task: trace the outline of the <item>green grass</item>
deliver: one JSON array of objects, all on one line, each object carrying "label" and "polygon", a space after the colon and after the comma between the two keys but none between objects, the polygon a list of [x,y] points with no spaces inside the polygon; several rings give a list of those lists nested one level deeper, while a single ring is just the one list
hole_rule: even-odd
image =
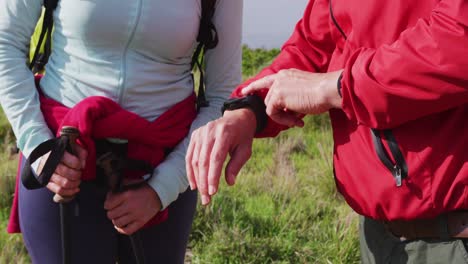
[{"label": "green grass", "polygon": [[[284,132],[274,139],[257,139],[254,144],[252,157],[240,173],[235,186],[229,187],[223,182],[218,194],[214,198],[212,203],[207,207],[199,206],[190,239],[187,263],[359,263],[357,231],[357,216],[347,207],[335,188],[332,171],[332,143],[331,130],[327,115],[306,118],[306,126],[302,129],[297,128]],[[12,135],[6,119],[0,113],[0,142],[4,151],[0,153],[0,228],[5,229],[13,192],[15,170],[17,165],[16,156],[11,155]],[[8,235],[3,230],[0,234],[0,263],[29,263],[20,235]],[[272,60],[278,51],[251,50],[244,46],[244,77],[250,76]]]},{"label": "green grass", "polygon": [[3,133],[0,142],[1,147],[0,158],[0,229],[2,230],[0,233],[0,248],[2,249],[0,253],[0,263],[28,263],[29,261],[26,251],[23,245],[21,235],[16,234],[14,235],[10,235],[6,233],[6,228],[12,202],[14,190],[16,171],[18,163],[16,154],[12,154],[11,150],[12,146],[12,135],[8,123],[3,122],[4,120],[4,116],[2,112],[0,115],[0,131]]},{"label": "green grass", "polygon": [[304,129],[295,129],[285,132],[275,139],[259,139],[254,144],[254,152],[251,159],[241,172],[234,187],[228,187],[224,184],[209,207],[200,207],[194,225],[190,244],[193,254],[192,263],[359,263],[357,232],[357,217],[344,203],[342,199],[336,192],[334,185],[331,162],[332,145],[330,128],[326,116],[308,118]]}]

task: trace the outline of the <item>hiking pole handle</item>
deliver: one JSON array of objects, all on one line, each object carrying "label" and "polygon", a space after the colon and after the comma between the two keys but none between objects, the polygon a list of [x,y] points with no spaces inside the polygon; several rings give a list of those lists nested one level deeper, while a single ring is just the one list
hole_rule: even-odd
[{"label": "hiking pole handle", "polygon": [[[71,154],[76,156],[77,154],[76,147],[76,141],[80,134],[78,129],[76,127],[70,126],[63,126],[60,132],[60,136],[67,136],[68,138],[69,149],[67,149],[70,153]],[[75,196],[66,196],[64,197],[58,194],[54,194],[53,201],[57,203],[67,203],[73,200]]]}]

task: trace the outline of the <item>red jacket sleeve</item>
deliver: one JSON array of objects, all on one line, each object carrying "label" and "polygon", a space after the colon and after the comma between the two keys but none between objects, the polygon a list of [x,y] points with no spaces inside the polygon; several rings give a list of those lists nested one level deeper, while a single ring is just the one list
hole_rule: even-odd
[{"label": "red jacket sleeve", "polygon": [[[243,83],[232,93],[232,97],[241,97],[241,90],[250,83],[265,76],[276,73],[281,70],[293,68],[313,72],[321,72],[326,71],[335,45],[332,41],[330,33],[329,22],[328,1],[324,0],[309,1],[303,17],[296,26],[295,30],[290,38],[283,46],[280,53],[270,66],[262,70],[259,74]],[[264,130],[255,136],[260,137],[275,136],[282,130],[288,128],[280,125],[269,119]],[[258,93],[263,99],[266,95],[266,90]]]},{"label": "red jacket sleeve", "polygon": [[383,129],[395,127],[406,122],[444,111],[468,103],[468,1],[462,0],[446,0],[441,2],[434,8],[428,20],[420,19],[416,25],[402,32],[398,40],[390,45],[385,45],[376,49],[364,48],[358,49],[348,61],[344,71],[342,81],[343,109],[349,118],[361,124],[374,128]]}]

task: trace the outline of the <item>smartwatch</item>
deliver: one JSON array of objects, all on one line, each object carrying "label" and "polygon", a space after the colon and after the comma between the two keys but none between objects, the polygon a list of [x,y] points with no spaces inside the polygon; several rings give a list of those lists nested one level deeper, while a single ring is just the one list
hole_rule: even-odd
[{"label": "smartwatch", "polygon": [[252,110],[255,115],[257,123],[256,129],[256,133],[260,132],[265,128],[267,121],[266,107],[264,102],[262,98],[257,95],[250,95],[240,98],[233,98],[226,101],[223,105],[221,110],[223,115],[226,110],[234,110],[244,108],[248,108]]}]

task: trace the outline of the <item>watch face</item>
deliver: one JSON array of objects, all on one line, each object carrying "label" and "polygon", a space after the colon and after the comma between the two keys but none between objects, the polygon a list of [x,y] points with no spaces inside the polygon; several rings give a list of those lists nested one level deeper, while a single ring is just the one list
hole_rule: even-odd
[{"label": "watch face", "polygon": [[256,132],[262,131],[265,126],[267,122],[267,115],[265,111],[266,107],[262,98],[256,95],[249,95],[242,98],[236,98],[228,99],[223,105],[222,109],[222,114],[224,114],[225,110],[234,110],[242,108],[248,108],[252,110],[256,117],[257,125]]},{"label": "watch face", "polygon": [[234,99],[230,99],[223,104],[223,113],[224,111],[225,110],[233,110],[238,109],[244,107],[248,105],[248,102],[246,98],[232,98]]}]

